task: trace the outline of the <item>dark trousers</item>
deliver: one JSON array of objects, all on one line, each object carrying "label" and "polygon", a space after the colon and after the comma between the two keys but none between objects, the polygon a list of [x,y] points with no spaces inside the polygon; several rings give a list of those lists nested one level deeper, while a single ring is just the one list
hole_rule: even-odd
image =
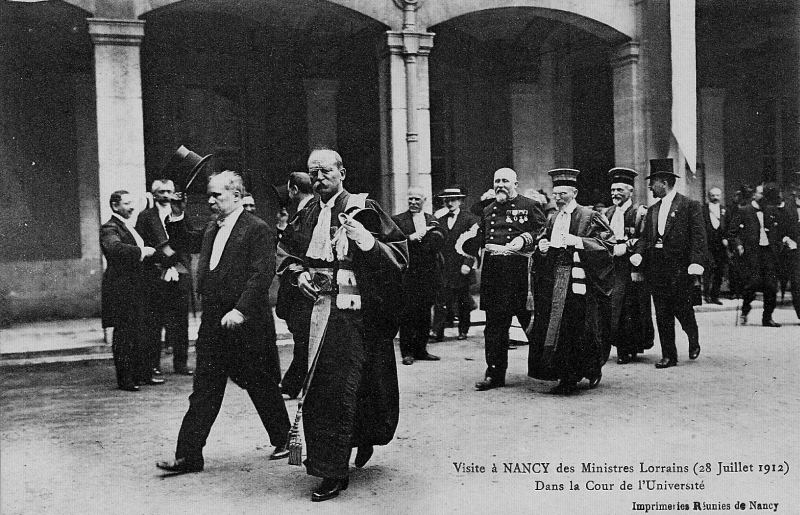
[{"label": "dark trousers", "polygon": [[144,324],[146,335],[146,351],[149,357],[151,368],[160,369],[161,357],[161,330],[165,329],[165,343],[173,349],[173,370],[180,370],[186,368],[188,355],[188,315],[191,291],[189,274],[179,274],[179,281],[173,282],[167,282],[159,279],[151,282]]},{"label": "dark trousers", "polygon": [[427,341],[431,326],[431,310],[433,303],[432,296],[414,295],[407,292],[404,298],[404,304],[399,331],[400,349],[403,357],[410,356],[416,358],[421,357],[427,354]]},{"label": "dark trousers", "polygon": [[675,320],[676,318],[687,335],[690,350],[699,344],[699,332],[689,292],[661,292],[653,290],[653,301],[655,308],[656,320],[662,351],[662,357],[677,361],[677,351],[675,341]]},{"label": "dark trousers", "polygon": [[[241,335],[247,328],[228,330],[220,327],[209,331],[217,334],[207,341],[197,341],[197,361],[192,393],[189,398],[190,406],[184,417],[179,434],[175,456],[196,463],[203,463],[202,450],[221,406],[228,378],[247,391],[269,436],[271,444],[275,446],[284,445],[287,441],[290,424],[287,411],[278,386],[279,375],[274,375],[274,360],[278,354],[273,337],[271,346],[252,342],[245,342]],[[219,327],[219,317],[214,321]],[[206,332],[201,327],[201,335]]]},{"label": "dark trousers", "polygon": [[711,258],[705,270],[703,281],[704,296],[710,300],[717,300],[719,297],[721,285],[725,272],[727,261],[724,248],[720,248],[711,253]]},{"label": "dark trousers", "polygon": [[130,318],[126,317],[122,320],[117,320],[113,329],[112,344],[112,350],[118,386],[126,387],[145,382],[150,376],[149,366],[143,356],[143,341],[135,315],[132,313]]},{"label": "dark trousers", "polygon": [[760,246],[755,250],[748,250],[744,257],[746,262],[749,266],[749,276],[745,284],[743,296],[742,314],[746,316],[751,311],[751,303],[754,299],[757,291],[763,291],[764,307],[762,321],[772,320],[772,314],[776,306],[776,296],[778,284],[777,275],[777,257],[770,246]]},{"label": "dark trousers", "polygon": [[516,316],[524,331],[528,327],[532,313],[526,309],[515,313],[486,310],[485,341],[485,357],[487,365],[485,376],[500,381],[504,381],[507,368],[508,359],[509,331],[513,317]]},{"label": "dark trousers", "polygon": [[787,251],[787,265],[789,266],[790,276],[790,283],[793,305],[797,316],[800,318],[800,250]]},{"label": "dark trousers", "polygon": [[444,329],[447,322],[448,312],[453,311],[458,316],[458,330],[459,334],[468,334],[471,321],[472,300],[468,285],[463,287],[455,288],[444,287],[440,290],[434,310],[434,316],[432,325],[432,329],[435,334],[440,336],[443,335]]},{"label": "dark trousers", "polygon": [[281,391],[293,398],[298,396],[302,388],[308,368],[308,363],[309,359],[308,352],[310,321],[310,308],[303,307],[302,309],[294,309],[289,315],[287,322],[287,326],[292,334],[294,343],[293,352],[293,359],[290,365],[286,371],[281,382]]}]

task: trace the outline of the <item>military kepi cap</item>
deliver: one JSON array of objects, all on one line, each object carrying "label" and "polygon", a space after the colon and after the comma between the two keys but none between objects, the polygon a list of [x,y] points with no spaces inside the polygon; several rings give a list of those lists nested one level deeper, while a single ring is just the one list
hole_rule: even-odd
[{"label": "military kepi cap", "polygon": [[634,181],[638,174],[635,170],[628,168],[620,167],[616,167],[609,170],[608,174],[612,184],[617,183],[622,183],[634,186]]},{"label": "military kepi cap", "polygon": [[553,183],[553,186],[570,186],[577,187],[577,177],[580,173],[580,170],[565,168],[559,168],[548,171]]},{"label": "military kepi cap", "polygon": [[646,179],[658,177],[671,176],[678,178],[681,177],[673,172],[673,159],[668,158],[666,159],[654,159],[650,160],[650,175]]}]

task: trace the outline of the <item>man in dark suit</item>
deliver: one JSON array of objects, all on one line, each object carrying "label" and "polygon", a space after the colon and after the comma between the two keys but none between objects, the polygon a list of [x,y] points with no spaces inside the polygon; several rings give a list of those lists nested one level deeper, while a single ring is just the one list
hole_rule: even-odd
[{"label": "man in dark suit", "polygon": [[155,249],[150,246],[146,246],[130,220],[134,210],[132,197],[127,191],[119,190],[110,195],[110,205],[113,213],[110,219],[101,226],[100,237],[101,248],[107,263],[107,267],[103,275],[101,291],[103,318],[113,329],[112,350],[115,364],[118,387],[126,391],[139,391],[138,384],[149,384],[151,379],[151,368],[144,358],[143,346],[144,342],[141,337],[140,326],[144,308],[143,302],[145,285],[142,273],[143,262],[153,256]]},{"label": "man in dark suit", "polygon": [[443,341],[445,327],[449,312],[458,316],[458,339],[463,340],[467,338],[471,322],[472,299],[470,295],[470,286],[475,280],[475,270],[476,258],[457,251],[455,246],[460,237],[478,223],[479,218],[467,211],[461,209],[463,200],[467,196],[459,186],[455,185],[443,190],[439,196],[443,201],[448,212],[436,220],[446,235],[441,250],[443,261],[441,286],[437,297],[432,328],[432,333],[437,341]]},{"label": "man in dark suit", "polygon": [[719,298],[720,287],[727,265],[727,247],[728,243],[727,236],[726,209],[721,205],[722,193],[719,188],[713,187],[708,192],[708,201],[703,210],[709,255],[709,261],[704,274],[704,302],[721,305]]},{"label": "man in dark suit", "polygon": [[630,262],[635,266],[643,267],[646,281],[653,297],[656,314],[656,319],[662,350],[662,358],[654,367],[661,369],[676,366],[677,360],[674,324],[676,317],[687,335],[689,343],[689,358],[695,360],[700,354],[699,334],[692,301],[692,293],[695,283],[703,273],[707,254],[706,238],[701,204],[678,193],[674,188],[678,175],[673,172],[673,159],[650,160],[649,188],[658,201],[649,208],[645,220],[645,226],[642,236],[636,244]]},{"label": "man in dark suit", "polygon": [[145,244],[159,249],[157,254],[162,262],[153,262],[145,271],[148,288],[146,318],[143,328],[148,345],[152,368],[160,375],[161,351],[161,332],[164,327],[167,346],[171,346],[173,353],[173,369],[176,374],[191,375],[192,371],[187,367],[188,347],[188,315],[191,291],[191,254],[174,251],[171,246],[166,244],[169,240],[167,229],[168,218],[171,212],[171,203],[175,197],[175,187],[173,181],[166,179],[159,179],[152,182],[151,189],[155,203],[152,207],[141,212],[137,220],[136,229],[144,240]]},{"label": "man in dark suit", "polygon": [[654,329],[652,320],[650,294],[645,286],[643,275],[640,269],[632,266],[629,260],[635,246],[643,231],[646,211],[646,207],[632,201],[633,197],[635,178],[638,174],[635,170],[617,167],[610,170],[612,206],[608,208],[606,215],[615,238],[613,263],[614,273],[614,280],[611,298],[611,312],[610,331],[611,341],[617,348],[617,364],[625,364],[636,360],[637,354],[652,347],[654,342]]},{"label": "man in dark suit", "polygon": [[790,280],[790,285],[793,305],[797,316],[800,320],[800,250],[798,250],[798,243],[800,243],[800,172],[795,172],[791,186],[791,198],[785,203],[784,212],[789,234],[785,242],[786,248],[786,261],[789,268]]},{"label": "man in dark suit", "polygon": [[484,247],[484,253],[480,289],[480,305],[486,312],[485,341],[485,355],[487,366],[483,379],[474,384],[477,391],[482,391],[504,386],[508,362],[509,332],[512,319],[515,315],[521,326],[527,329],[531,318],[531,312],[528,308],[529,276],[529,256],[520,252],[524,244],[529,244],[538,239],[545,223],[544,216],[539,203],[517,193],[518,182],[516,172],[509,168],[499,168],[494,174],[495,200],[485,207],[477,227],[475,240],[478,247]]},{"label": "man in dark suit", "polygon": [[[217,214],[217,220],[208,224],[203,234],[190,232],[183,221],[170,222],[168,229],[176,245],[188,250],[199,249],[198,290],[202,297],[203,313],[196,346],[197,364],[190,404],[180,430],[174,460],[156,463],[159,468],[176,473],[203,471],[204,463],[202,451],[208,435],[220,409],[228,377],[247,391],[275,448],[269,459],[280,459],[288,456],[287,439],[290,426],[288,415],[278,386],[279,374],[274,373],[277,356],[274,321],[269,303],[269,287],[275,272],[275,249],[274,234],[263,220],[243,210],[241,203],[244,186],[241,176],[229,170],[210,177],[207,187],[210,209]],[[181,218],[182,206],[173,204],[173,213]]]},{"label": "man in dark suit", "polygon": [[422,212],[427,199],[422,188],[413,186],[408,189],[408,210],[391,218],[407,238],[409,254],[409,264],[403,275],[403,305],[399,331],[402,360],[404,365],[412,365],[415,360],[436,361],[441,358],[427,352],[427,343],[431,322],[431,311],[441,280],[441,257],[439,252],[445,240],[444,232],[439,223],[432,215]]},{"label": "man in dark suit", "polygon": [[763,291],[764,307],[762,318],[762,325],[768,327],[781,327],[771,318],[776,305],[778,257],[785,243],[790,240],[789,225],[784,212],[777,207],[779,196],[777,185],[773,183],[766,183],[762,188],[762,195],[755,196],[751,204],[737,211],[736,216],[732,219],[730,229],[730,238],[738,255],[742,258],[746,266],[742,308],[740,322],[745,326],[757,290]]}]

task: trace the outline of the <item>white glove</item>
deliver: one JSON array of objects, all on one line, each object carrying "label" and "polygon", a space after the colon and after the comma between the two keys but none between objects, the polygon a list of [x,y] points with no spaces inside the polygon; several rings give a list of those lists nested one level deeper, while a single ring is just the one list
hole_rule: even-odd
[{"label": "white glove", "polygon": [[232,309],[232,310],[225,314],[221,320],[221,326],[227,329],[232,329],[237,327],[241,325],[244,321],[244,316],[241,312],[236,309]]},{"label": "white glove", "polygon": [[549,240],[545,239],[547,238],[543,238],[538,241],[538,248],[541,253],[546,253],[549,249],[550,245]]},{"label": "white glove", "polygon": [[574,235],[570,234],[565,234],[564,239],[564,244],[567,246],[582,248],[582,239]]},{"label": "white glove", "polygon": [[354,241],[359,248],[364,251],[369,250],[375,245],[375,237],[358,221],[349,216],[343,225],[347,236],[350,240]]},{"label": "white glove", "polygon": [[171,267],[164,272],[163,280],[167,282],[175,282],[179,281],[179,273],[175,267]]},{"label": "white glove", "polygon": [[784,239],[784,243],[787,247],[788,249],[792,250],[796,250],[798,247],[797,243],[789,237],[785,237]]},{"label": "white glove", "polygon": [[641,265],[643,259],[642,255],[637,253],[630,256],[629,260],[633,266],[637,267]]},{"label": "white glove", "polygon": [[703,275],[704,271],[704,267],[701,265],[694,263],[693,263],[688,266],[687,273],[690,275],[694,275],[699,276]]},{"label": "white glove", "polygon": [[522,249],[524,245],[524,240],[521,236],[517,236],[509,243],[506,246],[509,250],[514,251],[518,251]]},{"label": "white glove", "polygon": [[613,255],[616,257],[621,257],[625,255],[627,251],[627,245],[623,243],[619,243],[621,244],[615,244],[613,250]]},{"label": "white glove", "polygon": [[462,264],[460,270],[461,274],[464,275],[468,275],[471,271],[471,267],[465,264]]},{"label": "white glove", "polygon": [[140,260],[153,256],[155,252],[155,248],[147,246],[141,248],[141,256]]}]

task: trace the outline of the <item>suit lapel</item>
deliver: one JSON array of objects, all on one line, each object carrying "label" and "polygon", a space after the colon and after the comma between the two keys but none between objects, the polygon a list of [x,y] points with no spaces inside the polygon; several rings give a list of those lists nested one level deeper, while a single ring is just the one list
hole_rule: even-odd
[{"label": "suit lapel", "polygon": [[677,217],[676,213],[680,207],[683,202],[683,198],[680,194],[676,194],[670,207],[670,210],[666,220],[664,232],[664,236],[666,236],[674,225],[674,221]]},{"label": "suit lapel", "polygon": [[116,223],[120,229],[123,235],[124,243],[132,244],[136,245],[136,241],[132,234],[124,222],[115,216],[111,217],[112,222]]},{"label": "suit lapel", "polygon": [[215,270],[220,276],[224,276],[232,264],[233,249],[240,248],[246,232],[246,230],[249,225],[245,212],[241,213],[230,234],[223,249],[219,262]]},{"label": "suit lapel", "polygon": [[663,201],[659,200],[648,210],[648,214],[651,218],[651,241],[655,242],[659,239],[658,228],[658,219],[661,207],[662,207],[662,202]]}]

